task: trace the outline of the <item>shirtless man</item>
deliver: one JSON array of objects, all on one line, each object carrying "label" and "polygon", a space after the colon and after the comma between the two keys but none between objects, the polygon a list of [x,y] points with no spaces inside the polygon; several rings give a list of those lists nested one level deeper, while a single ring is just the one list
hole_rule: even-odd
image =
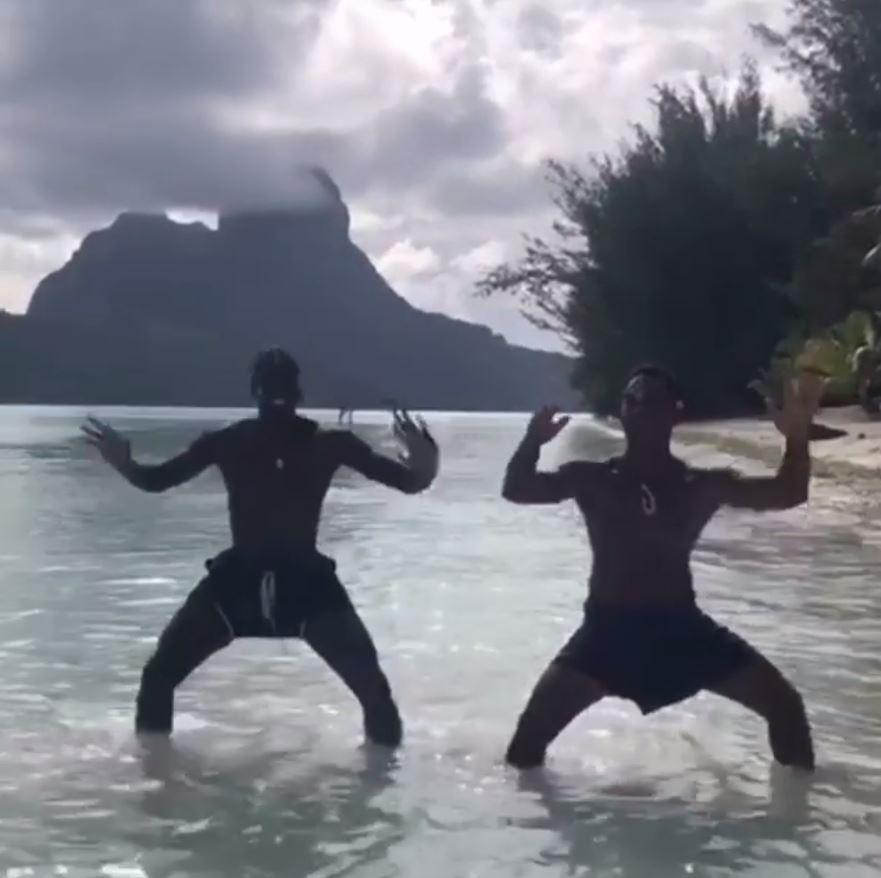
[{"label": "shirtless man", "polygon": [[631,699],[645,715],[707,689],[745,706],[767,720],[772,754],[781,763],[812,771],[815,761],[809,725],[800,695],[775,666],[756,649],[700,611],[695,602],[689,557],[705,525],[722,506],[772,511],[793,508],[807,501],[810,472],[808,433],[822,390],[822,379],[808,373],[790,388],[774,422],[786,438],[785,457],[773,477],[744,477],[727,470],[695,470],[673,456],[670,446],[672,432],[683,407],[674,379],[657,366],[643,366],[634,372],[623,394],[621,418],[626,438],[625,454],[608,462],[574,461],[548,473],[537,471],[540,447],[558,435],[568,421],[548,407],[535,414],[507,469],[502,496],[518,504],[551,504],[574,498],[584,517],[594,555],[583,623],[540,678],[518,723],[507,753],[508,762],[522,769],[541,765],[550,742],[578,715],[607,695]]},{"label": "shirtless man", "polygon": [[418,426],[403,412],[395,412],[395,433],[407,450],[400,463],[376,453],[363,441],[349,431],[325,431],[295,412],[301,398],[298,366],[288,353],[272,348],[255,358],[250,385],[258,406],[258,416],[202,436],[181,454],[155,466],[133,460],[129,441],[95,418],[82,427],[87,439],[126,480],[143,491],[160,492],[185,483],[213,465],[220,469],[228,494],[232,546],[208,563],[208,575],[197,585],[165,629],[143,671],[137,700],[136,729],[140,732],[171,733],[174,691],[197,666],[238,637],[299,637],[306,641],[351,689],[363,708],[366,737],[374,742],[395,748],[403,737],[401,721],[370,636],[336,576],[334,562],[316,551],[316,538],[322,504],[336,469],[346,465],[370,479],[411,495],[426,490],[438,472],[439,450],[424,424]]}]

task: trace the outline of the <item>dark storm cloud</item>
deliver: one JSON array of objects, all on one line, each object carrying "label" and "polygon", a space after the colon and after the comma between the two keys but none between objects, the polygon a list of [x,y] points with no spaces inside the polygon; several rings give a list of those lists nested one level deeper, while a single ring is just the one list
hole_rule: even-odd
[{"label": "dark storm cloud", "polygon": [[[463,71],[451,90],[423,89],[407,100],[381,113],[375,121],[351,137],[347,148],[350,170],[367,185],[370,179],[377,179],[384,187],[417,183],[431,187],[433,175],[444,172],[451,165],[465,166],[497,155],[504,149],[506,141],[503,113],[487,96],[482,72],[475,67]],[[352,186],[360,188],[356,179],[352,179]]]},{"label": "dark storm cloud", "polygon": [[[0,77],[0,136],[4,145],[0,158],[0,198],[5,205],[25,211],[55,210],[76,212],[183,205],[211,209],[231,204],[273,202],[290,195],[299,165],[321,163],[339,177],[348,193],[356,193],[376,178],[391,187],[416,182],[438,164],[492,154],[505,144],[501,113],[486,97],[479,70],[466,68],[449,89],[425,88],[356,127],[313,127],[307,119],[280,120],[285,126],[267,130],[236,124],[237,113],[247,112],[248,103],[286,87],[297,72],[296,56],[306,52],[320,29],[324,3],[228,3],[193,0],[153,0],[149,3],[102,0],[26,0],[15,5],[12,20],[15,50]],[[284,41],[275,31],[284,25]]]},{"label": "dark storm cloud", "polygon": [[[27,1],[14,4],[10,31],[14,50],[0,71],[0,133],[4,145],[0,157],[0,197],[5,205],[25,210],[95,210],[125,206],[158,207],[180,203],[209,207],[245,196],[262,197],[276,189],[293,167],[288,147],[274,133],[261,138],[245,131],[230,130],[229,109],[237,102],[259,97],[290,72],[290,64],[271,37],[274,16],[283,14],[292,56],[313,37],[319,24],[317,3],[302,3],[292,17],[276,2],[231,4],[196,0],[153,0],[149,3],[103,0]],[[318,151],[327,147],[321,136],[306,135],[304,142]]]},{"label": "dark storm cloud", "polygon": [[431,182],[430,201],[441,214],[490,218],[494,216],[524,214],[548,204],[548,185],[543,167],[524,167],[508,161],[446,169]]},{"label": "dark storm cloud", "polygon": [[[747,45],[749,20],[766,19],[773,0],[618,0],[614,3],[520,0],[0,0],[0,301],[21,307],[39,277],[62,262],[78,237],[124,209],[220,208],[295,200],[309,190],[302,165],[322,165],[330,171],[357,216],[371,217],[370,255],[378,259],[406,239],[416,254],[432,251],[442,263],[546,227],[550,204],[539,161],[548,155],[578,161],[617,142],[632,121],[644,119],[653,82],[718,69],[720,58],[734,70]],[[467,298],[465,279],[455,283]]]},{"label": "dark storm cloud", "polygon": [[72,0],[25,0],[15,3],[11,25],[14,39],[12,71],[4,78],[2,92],[6,100],[43,101],[62,110],[89,109],[93,98],[99,95],[104,107],[136,97],[143,102],[180,94],[180,90],[201,95],[239,93],[261,89],[274,75],[275,58],[265,51],[265,21],[253,14],[253,4],[241,3],[236,14],[223,14],[220,10],[237,8],[224,2],[207,3],[202,0]]}]

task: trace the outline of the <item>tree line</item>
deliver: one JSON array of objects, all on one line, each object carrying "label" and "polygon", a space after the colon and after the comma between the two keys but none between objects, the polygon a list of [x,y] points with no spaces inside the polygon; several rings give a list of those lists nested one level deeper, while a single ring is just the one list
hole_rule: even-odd
[{"label": "tree line", "polygon": [[881,91],[881,4],[876,0],[791,0],[784,31],[753,24],[756,37],[777,50],[783,67],[800,82],[809,100],[803,117],[780,119],[764,94],[755,64],[746,61],[734,89],[715,88],[705,79],[694,90],[661,84],[653,95],[654,124],[640,127],[618,154],[593,157],[585,168],[550,160],[547,167],[558,215],[552,239],[528,237],[522,258],[492,270],[479,284],[479,294],[513,294],[532,323],[559,333],[576,358],[572,381],[591,411],[612,413],[627,373],[641,361],[657,361],[678,374],[692,415],[709,416],[749,411],[775,392],[794,365],[817,367],[830,376],[829,400],[845,402],[855,398],[861,381],[881,363],[881,249],[875,249],[881,229]]}]

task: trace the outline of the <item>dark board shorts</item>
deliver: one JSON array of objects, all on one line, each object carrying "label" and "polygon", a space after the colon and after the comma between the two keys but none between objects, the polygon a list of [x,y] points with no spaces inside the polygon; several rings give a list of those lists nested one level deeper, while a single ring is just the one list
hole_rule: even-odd
[{"label": "dark board shorts", "polygon": [[584,673],[601,685],[608,694],[635,702],[645,715],[718,685],[759,658],[757,651],[745,641],[694,606],[671,609],[635,609],[593,603],[588,601],[583,622],[557,656],[555,662]]},{"label": "dark board shorts", "polygon": [[351,603],[347,593],[337,577],[335,562],[317,552],[279,558],[253,558],[244,556],[235,549],[230,549],[205,563],[209,573],[191,593],[191,599],[206,599],[218,610],[234,637],[302,637],[304,624],[317,616],[351,609]]}]

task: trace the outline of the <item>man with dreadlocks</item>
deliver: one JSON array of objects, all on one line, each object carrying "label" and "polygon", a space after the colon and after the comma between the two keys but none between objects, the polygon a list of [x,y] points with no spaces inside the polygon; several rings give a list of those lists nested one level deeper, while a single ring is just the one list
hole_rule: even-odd
[{"label": "man with dreadlocks", "polygon": [[158,465],[140,464],[133,459],[129,440],[93,417],[82,428],[88,442],[96,447],[104,460],[137,489],[159,493],[191,480],[212,465],[220,469],[228,493],[232,546],[207,564],[208,572],[167,625],[143,671],[137,700],[136,723],[137,732],[168,734],[172,728],[174,691],[198,665],[238,637],[299,637],[306,641],[351,689],[363,708],[366,736],[373,742],[395,748],[402,738],[401,720],[369,634],[336,576],[334,562],[316,551],[316,539],[322,504],[337,468],[348,466],[370,479],[412,495],[428,489],[438,472],[439,450],[424,424],[418,426],[404,411],[394,411],[395,433],[408,452],[399,462],[375,453],[366,443],[349,431],[320,429],[316,423],[296,414],[301,397],[298,365],[288,353],[276,348],[259,353],[252,368],[251,389],[257,404],[257,416],[204,435],[182,453]]}]

